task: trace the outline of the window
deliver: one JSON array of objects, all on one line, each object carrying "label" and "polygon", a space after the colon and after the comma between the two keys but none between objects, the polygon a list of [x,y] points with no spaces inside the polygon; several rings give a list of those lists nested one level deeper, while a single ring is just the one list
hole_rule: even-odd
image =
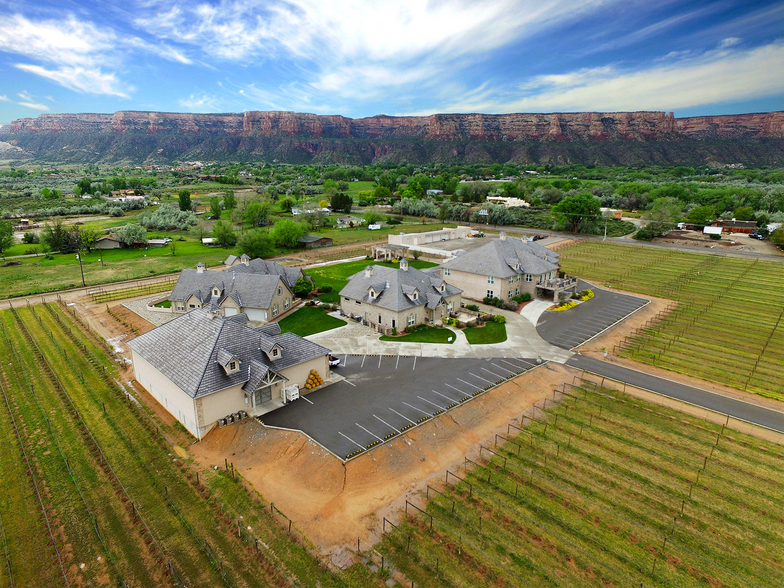
[{"label": "window", "polygon": [[418,292],[415,291],[413,294],[413,300],[418,300]]},{"label": "window", "polygon": [[451,274],[451,269],[447,268],[444,268],[444,275],[446,276],[450,276]]},{"label": "window", "polygon": [[454,307],[454,303],[453,302],[449,302],[448,304],[447,302],[447,310],[448,312],[452,312]]},{"label": "window", "polygon": [[273,306],[271,310],[272,310],[272,315],[273,317],[277,315],[279,311],[278,309],[278,305],[277,304]]},{"label": "window", "polygon": [[525,281],[528,282],[532,282],[533,280],[533,276],[530,274],[525,274]]},{"label": "window", "polygon": [[512,284],[514,281],[514,276],[511,276],[509,279],[509,284]]},{"label": "window", "polygon": [[361,305],[361,301],[357,300],[355,300],[355,302],[357,305]]},{"label": "window", "polygon": [[279,355],[279,349],[278,347],[274,347],[272,350],[272,356],[274,357],[278,357]]},{"label": "window", "polygon": [[521,280],[521,276],[519,273],[516,277],[516,281],[519,282]]},{"label": "window", "polygon": [[197,307],[196,306],[195,304],[189,304],[189,308],[193,309]]},{"label": "window", "polygon": [[350,301],[350,299],[346,297],[345,297],[342,299],[346,302]]},{"label": "window", "polygon": [[487,281],[490,284],[494,284],[494,276],[488,276]]},{"label": "window", "polygon": [[520,295],[520,289],[519,287],[515,289],[515,295],[518,296]]},{"label": "window", "polygon": [[277,292],[278,295],[281,295],[282,291],[280,287],[278,287]]},{"label": "window", "polygon": [[238,368],[237,367],[236,361],[231,361],[229,364],[229,371],[234,371]]},{"label": "window", "polygon": [[407,317],[407,326],[412,326],[415,324],[416,320],[416,315],[411,315]]},{"label": "window", "polygon": [[493,298],[494,296],[494,291],[492,290],[487,290],[487,297],[489,298]]},{"label": "window", "polygon": [[219,296],[219,291],[216,287],[213,291],[213,295],[215,296]]},{"label": "window", "polygon": [[288,298],[284,300],[284,309],[288,309],[290,304],[290,303]]},{"label": "window", "polygon": [[445,291],[445,286],[443,283],[440,288],[440,291],[443,292]]},{"label": "window", "polygon": [[513,295],[512,290],[509,290],[508,293],[508,298],[511,299]]},{"label": "window", "polygon": [[185,310],[184,309],[184,304],[178,302],[176,305],[176,310],[181,311]]}]

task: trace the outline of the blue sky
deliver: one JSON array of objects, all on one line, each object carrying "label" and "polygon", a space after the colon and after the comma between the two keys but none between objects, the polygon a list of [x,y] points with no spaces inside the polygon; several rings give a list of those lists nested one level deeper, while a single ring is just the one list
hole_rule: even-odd
[{"label": "blue sky", "polygon": [[578,0],[241,0],[57,0],[0,0],[0,123],[44,113],[143,110],[178,112],[241,112],[249,110],[287,110],[360,117],[378,114],[419,115],[443,112],[543,112],[664,110],[683,116],[784,110],[784,1]]}]

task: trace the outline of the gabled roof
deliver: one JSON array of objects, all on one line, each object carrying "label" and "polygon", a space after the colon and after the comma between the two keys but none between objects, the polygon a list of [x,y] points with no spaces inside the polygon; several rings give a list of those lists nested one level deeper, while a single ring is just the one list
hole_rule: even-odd
[{"label": "gabled roof", "polygon": [[[491,276],[503,278],[521,274],[539,275],[552,271],[558,270],[560,255],[553,251],[536,243],[513,238],[493,240],[474,250],[444,262],[441,267],[448,269],[487,276]],[[519,269],[516,268],[519,261]]]},{"label": "gabled roof", "polygon": [[[306,278],[301,268],[289,267],[283,266],[273,261],[268,261],[261,258],[256,258],[248,261],[247,265],[240,263],[233,266],[232,270],[237,272],[273,275],[281,276],[289,288],[293,288],[297,280]],[[247,256],[243,256],[242,260],[246,260]]]},{"label": "gabled roof", "polygon": [[[340,292],[341,296],[373,304],[389,310],[397,311],[424,306],[434,308],[443,297],[463,293],[460,289],[447,284],[444,293],[439,290],[442,280],[422,271],[410,267],[406,270],[376,265],[372,267],[372,273],[369,277],[365,275],[365,270],[349,277],[349,282]],[[377,295],[372,300],[368,294],[371,287]],[[419,294],[418,299],[413,301],[413,294],[416,290]]]},{"label": "gabled roof", "polygon": [[[199,272],[190,268],[182,271],[180,276],[169,298],[173,301],[187,301],[193,294],[204,304],[215,302],[222,305],[227,298],[232,299],[240,308],[253,308],[266,309],[270,307],[273,298],[279,285],[286,285],[280,276],[260,273],[251,273],[238,271],[234,268],[222,271]],[[220,294],[215,301],[212,292],[213,285],[220,289]]]},{"label": "gabled roof", "polygon": [[[329,354],[329,349],[290,333],[270,335],[246,325],[247,318],[211,316],[204,310],[197,309],[180,316],[128,342],[129,347],[186,393],[193,398],[209,394],[239,384],[247,384],[252,377],[263,377],[269,370],[279,375],[279,370]],[[225,360],[230,355],[241,361],[241,369],[228,375],[221,366],[220,360]],[[278,344],[283,350],[280,359],[274,362],[268,359],[261,348],[271,349]]]}]

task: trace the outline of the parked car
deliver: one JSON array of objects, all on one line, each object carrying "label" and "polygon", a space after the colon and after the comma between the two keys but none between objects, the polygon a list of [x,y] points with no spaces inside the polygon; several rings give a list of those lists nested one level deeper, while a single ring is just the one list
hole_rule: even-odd
[{"label": "parked car", "polygon": [[329,366],[332,367],[339,367],[340,365],[340,359],[332,355],[329,355],[328,362],[329,360]]},{"label": "parked car", "polygon": [[750,238],[760,240],[764,240],[765,238],[764,236],[758,233],[754,232],[753,232],[749,234],[749,236]]}]

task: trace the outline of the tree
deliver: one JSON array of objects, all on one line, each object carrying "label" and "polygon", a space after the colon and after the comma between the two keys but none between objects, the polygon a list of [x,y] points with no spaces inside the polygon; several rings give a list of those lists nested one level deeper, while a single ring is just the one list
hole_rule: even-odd
[{"label": "tree", "polygon": [[63,241],[67,232],[59,219],[52,223],[48,223],[44,228],[41,234],[41,241],[52,251],[59,251],[62,249]]},{"label": "tree", "polygon": [[254,227],[259,227],[266,224],[272,212],[272,207],[270,203],[266,202],[251,202],[246,207],[243,214],[243,220],[249,223]]},{"label": "tree", "polygon": [[673,197],[666,197],[655,200],[648,211],[643,214],[643,218],[648,221],[647,227],[654,238],[660,236],[673,229],[681,215],[681,205],[678,199]]},{"label": "tree", "polygon": [[264,230],[258,229],[254,229],[245,232],[239,239],[237,245],[241,253],[246,254],[252,258],[264,257],[271,254],[273,250],[273,244],[269,234]]},{"label": "tree", "polygon": [[688,222],[697,225],[707,225],[714,217],[714,212],[711,206],[698,206],[689,211],[686,218]]},{"label": "tree", "polygon": [[312,292],[314,287],[312,281],[301,278],[300,277],[295,284],[293,291],[295,295],[301,298],[308,295]]},{"label": "tree", "polygon": [[287,248],[295,248],[298,244],[298,239],[303,236],[305,232],[303,226],[291,220],[286,219],[277,222],[274,226],[270,234],[271,238],[276,245]]},{"label": "tree", "polygon": [[779,228],[772,232],[769,237],[769,240],[780,248],[784,248],[784,228]]},{"label": "tree", "polygon": [[353,205],[353,199],[345,193],[341,192],[336,192],[331,198],[330,203],[332,210],[349,214]]},{"label": "tree", "polygon": [[237,241],[237,236],[229,222],[220,220],[214,224],[212,231],[212,235],[222,247],[227,247],[235,245]]},{"label": "tree", "polygon": [[373,197],[379,202],[383,200],[386,200],[390,198],[392,193],[388,187],[381,185],[377,185],[372,192]]},{"label": "tree", "polygon": [[81,230],[81,239],[82,245],[87,251],[89,253],[91,252],[94,246],[96,241],[101,237],[101,231],[98,229],[85,228]]},{"label": "tree", "polygon": [[280,209],[284,212],[291,212],[294,205],[293,198],[287,197],[279,201]]},{"label": "tree", "polygon": [[224,207],[226,210],[230,210],[234,209],[237,205],[237,201],[233,190],[226,190],[224,194]]},{"label": "tree", "polygon": [[371,210],[372,211],[368,211],[363,215],[368,225],[375,224],[381,221],[383,217],[379,212]]},{"label": "tree", "polygon": [[599,199],[588,193],[584,193],[571,196],[567,196],[562,200],[551,208],[551,211],[564,223],[569,225],[574,233],[577,233],[582,222],[596,222],[600,217],[600,209],[601,207]]},{"label": "tree", "polygon": [[192,208],[191,195],[188,190],[183,189],[179,191],[178,195],[179,203],[179,209],[184,212],[190,212]]},{"label": "tree", "polygon": [[0,221],[0,255],[3,255],[3,252],[9,248],[14,244],[13,229],[13,225],[8,221]]},{"label": "tree", "polygon": [[214,197],[210,199],[210,216],[216,218],[220,218],[222,211],[221,203],[218,197]]},{"label": "tree", "polygon": [[380,175],[377,180],[377,184],[388,189],[390,194],[394,192],[397,186],[397,176],[390,172],[387,172]]},{"label": "tree", "polygon": [[750,221],[755,219],[755,216],[753,208],[749,206],[736,208],[733,215],[736,220],[741,221]]},{"label": "tree", "polygon": [[81,195],[92,194],[92,186],[91,182],[89,178],[82,178],[77,184],[73,192],[77,195]]},{"label": "tree", "polygon": [[169,244],[168,246],[172,256],[176,256],[177,242],[176,240],[172,240]]},{"label": "tree", "polygon": [[130,223],[122,227],[121,227],[114,232],[116,236],[124,245],[129,247],[138,243],[147,243],[146,233],[146,229],[138,223]]}]

